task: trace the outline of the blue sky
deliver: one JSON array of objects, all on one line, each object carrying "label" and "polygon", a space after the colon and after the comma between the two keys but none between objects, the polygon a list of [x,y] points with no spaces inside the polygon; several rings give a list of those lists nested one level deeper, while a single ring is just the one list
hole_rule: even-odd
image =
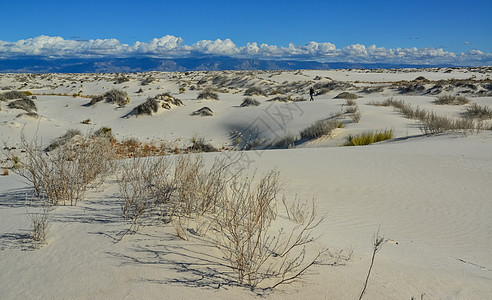
[{"label": "blue sky", "polygon": [[122,0],[116,1],[38,1],[0,0],[3,12],[0,21],[0,58],[24,55],[55,56],[128,55],[148,55],[170,57],[202,54],[325,60],[427,62],[453,61],[460,62],[473,61],[478,64],[492,60],[492,0],[444,1],[439,0],[389,1],[278,1],[258,0],[242,1],[151,1],[147,0],[135,1]]}]

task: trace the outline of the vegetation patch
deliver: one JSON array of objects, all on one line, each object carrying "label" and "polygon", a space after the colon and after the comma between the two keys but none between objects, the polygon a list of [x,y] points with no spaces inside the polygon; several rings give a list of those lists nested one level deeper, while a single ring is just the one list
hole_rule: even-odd
[{"label": "vegetation patch", "polygon": [[23,99],[11,101],[8,105],[8,107],[12,109],[19,109],[29,112],[37,111],[37,109],[36,105],[33,100],[27,98],[23,98]]},{"label": "vegetation patch", "polygon": [[245,97],[243,101],[240,106],[242,107],[253,106],[259,106],[261,103],[257,100],[251,97]]},{"label": "vegetation patch", "polygon": [[373,132],[366,132],[361,134],[355,135],[349,135],[345,144],[343,145],[348,146],[359,146],[368,145],[382,141],[388,140],[394,138],[394,133],[392,129],[388,130],[386,129],[375,133]]},{"label": "vegetation patch", "polygon": [[300,132],[300,135],[302,139],[309,139],[307,140],[316,139],[326,135],[330,135],[333,131],[334,129],[343,127],[343,123],[337,120],[334,120],[331,119],[327,120],[319,120],[317,121],[312,125],[306,128]]},{"label": "vegetation patch", "polygon": [[437,100],[434,101],[435,104],[440,105],[463,105],[469,103],[469,99],[463,96],[449,95],[442,95],[437,97]]},{"label": "vegetation patch", "polygon": [[354,100],[359,98],[356,94],[348,92],[343,92],[339,94],[334,98],[339,99],[341,99]]}]

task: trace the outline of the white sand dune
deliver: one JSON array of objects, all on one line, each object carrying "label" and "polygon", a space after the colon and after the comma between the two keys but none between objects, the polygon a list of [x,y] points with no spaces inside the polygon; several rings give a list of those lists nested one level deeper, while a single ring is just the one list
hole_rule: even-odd
[{"label": "white sand dune", "polygon": [[[315,101],[282,103],[266,101],[274,97],[254,96],[262,105],[255,107],[240,107],[245,88],[256,84],[306,81],[313,85],[317,76],[352,83],[357,87],[349,91],[363,97],[355,100],[363,116],[359,123],[352,122],[348,114],[341,120],[346,126],[335,130],[334,136],[301,143],[293,149],[259,149],[243,152],[243,161],[249,172],[263,173],[275,167],[280,172],[287,198],[316,198],[319,213],[327,218],[315,231],[320,235],[315,246],[339,250],[354,250],[352,257],[345,265],[336,266],[324,265],[316,266],[299,282],[281,286],[263,296],[270,299],[358,299],[371,261],[372,239],[377,229],[388,240],[377,254],[364,299],[418,299],[425,293],[424,299],[492,299],[492,130],[466,134],[449,132],[428,136],[422,134],[416,121],[407,119],[389,107],[378,107],[369,104],[390,97],[450,117],[458,117],[468,106],[434,105],[435,95],[400,94],[388,85],[380,92],[368,94],[360,92],[360,88],[394,81],[411,80],[421,75],[430,80],[459,79],[490,80],[490,70],[447,69],[431,70],[389,70],[383,71],[351,70],[284,72],[255,72],[246,86],[219,87],[219,100],[196,100],[201,86],[212,85],[211,81],[198,86],[200,80],[220,74],[232,78],[244,72],[151,73],[157,80],[146,86],[140,84],[149,74],[127,74],[129,81],[114,85],[117,74],[50,74],[44,75],[0,74],[0,87],[22,88],[37,94],[59,93],[97,95],[116,87],[127,91],[131,99],[130,104],[122,108],[103,103],[90,107],[82,106],[91,99],[69,96],[37,95],[36,105],[39,118],[17,117],[22,111],[8,108],[6,102],[1,103],[0,139],[9,147],[19,147],[19,135],[23,131],[28,138],[35,136],[45,145],[71,127],[86,132],[105,126],[111,127],[117,139],[136,138],[143,142],[163,142],[185,147],[193,136],[203,137],[217,147],[234,148],[231,130],[261,128],[261,138],[272,141],[288,134],[295,134],[320,119],[327,118],[343,109],[344,99],[334,99],[342,90],[336,90],[315,97]],[[119,243],[115,241],[130,225],[122,218],[120,193],[113,177],[99,188],[90,190],[77,206],[59,206],[52,211],[46,245],[34,251],[30,245],[28,212],[39,211],[40,207],[29,202],[29,185],[10,169],[9,175],[0,177],[0,292],[2,299],[203,299],[258,298],[255,293],[230,281],[233,277],[219,250],[194,235],[187,241],[179,239],[173,227],[161,223],[145,226],[137,234],[125,236]],[[121,118],[148,97],[167,92],[183,101],[184,105],[149,116]],[[396,136],[393,140],[362,147],[341,147],[349,134],[393,128]],[[217,157],[240,155],[238,151],[204,153],[205,160],[210,163]],[[470,95],[469,100],[492,107],[492,95]],[[192,112],[206,106],[216,113],[211,117],[190,116]],[[293,96],[305,96],[305,90],[292,91]],[[177,89],[182,86],[187,88],[182,95]],[[80,122],[86,119],[91,119],[89,126]]]}]

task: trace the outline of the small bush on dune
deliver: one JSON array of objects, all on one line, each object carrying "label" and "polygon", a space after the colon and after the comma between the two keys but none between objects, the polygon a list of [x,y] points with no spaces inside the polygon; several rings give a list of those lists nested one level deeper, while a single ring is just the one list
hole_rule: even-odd
[{"label": "small bush on dune", "polygon": [[339,94],[334,98],[339,99],[349,99],[354,100],[359,98],[356,94],[348,92],[343,92]]},{"label": "small bush on dune", "polygon": [[305,129],[300,132],[300,135],[302,139],[316,139],[322,136],[326,135],[330,135],[334,129],[339,128],[344,125],[340,121],[334,120],[321,120],[317,121],[312,125]]},{"label": "small bush on dune", "polygon": [[219,94],[209,89],[208,89],[204,91],[200,92],[197,98],[199,100],[219,100]]},{"label": "small bush on dune", "polygon": [[465,113],[464,114],[465,117],[470,118],[474,118],[482,120],[488,119],[492,119],[492,110],[490,107],[486,106],[481,106],[476,103],[472,103],[467,109]]},{"label": "small bush on dune", "polygon": [[391,139],[394,138],[394,133],[392,129],[390,130],[382,130],[376,133],[372,132],[368,132],[357,135],[350,135],[347,137],[347,141],[344,146],[356,146],[369,145],[378,142]]},{"label": "small bush on dune", "polygon": [[253,106],[259,106],[261,103],[257,100],[253,98],[249,97],[245,97],[243,101],[240,106],[242,107]]},{"label": "small bush on dune", "polygon": [[362,113],[358,110],[356,110],[351,116],[351,118],[354,123],[358,123],[360,120],[362,116]]},{"label": "small bush on dune", "polygon": [[191,139],[192,145],[190,148],[191,151],[196,152],[216,152],[219,150],[210,144],[208,143],[207,143],[203,137],[194,137]]},{"label": "small bush on dune", "polygon": [[159,106],[157,100],[154,98],[148,98],[146,101],[136,107],[132,110],[131,114],[136,115],[152,115],[153,113],[157,113]]},{"label": "small bush on dune", "polygon": [[264,90],[262,88],[253,86],[247,89],[244,94],[246,96],[267,96],[268,93]]},{"label": "small bush on dune", "polygon": [[198,110],[191,113],[193,114],[190,115],[196,116],[200,116],[204,117],[209,116],[213,116],[214,114],[214,112],[208,107],[203,107]]},{"label": "small bush on dune", "polygon": [[434,101],[435,104],[442,105],[463,105],[469,103],[469,99],[463,96],[447,95],[442,95],[437,97],[437,100]]},{"label": "small bush on dune", "polygon": [[123,91],[117,89],[113,89],[102,95],[94,96],[91,100],[87,105],[87,106],[91,106],[95,104],[104,100],[105,102],[119,105],[120,106],[124,106],[130,102],[130,98],[129,98],[127,93]]},{"label": "small bush on dune", "polygon": [[288,134],[290,135],[287,135],[273,143],[272,147],[278,149],[286,149],[293,148],[298,140],[298,139],[296,136],[292,135]]},{"label": "small bush on dune", "polygon": [[104,94],[105,101],[109,103],[113,103],[119,105],[119,106],[123,106],[129,103],[130,99],[127,93],[123,91],[115,89],[112,89]]},{"label": "small bush on dune", "polygon": [[0,94],[0,101],[5,101],[19,99],[26,99],[27,97],[27,96],[24,92],[18,91],[10,91],[8,92],[7,92]]},{"label": "small bush on dune", "polygon": [[355,106],[357,105],[356,101],[355,101],[352,99],[347,99],[346,101],[346,105],[349,106]]},{"label": "small bush on dune", "polygon": [[42,212],[38,213],[29,213],[27,217],[31,221],[30,236],[33,242],[34,248],[38,248],[45,243],[47,234],[50,226],[49,218],[49,214],[50,206],[43,208]]},{"label": "small bush on dune", "polygon": [[[79,200],[83,199],[85,192],[91,185],[97,185],[103,182],[97,179],[102,179],[113,170],[114,166],[111,159],[115,156],[109,140],[105,138],[82,138],[76,142],[68,142],[59,146],[48,155],[42,150],[36,139],[31,142],[26,141],[25,137],[21,135],[21,151],[24,157],[21,161],[20,167],[15,170],[18,174],[27,179],[32,185],[38,199],[46,199],[50,205],[55,205],[64,204],[75,205]],[[15,154],[9,153],[10,157]]]},{"label": "small bush on dune", "polygon": [[54,150],[59,147],[64,145],[69,142],[75,137],[77,136],[81,136],[83,134],[77,129],[70,129],[66,131],[66,133],[59,137],[53,140],[44,150],[45,152],[49,152]]},{"label": "small bush on dune", "polygon": [[8,104],[8,107],[14,109],[19,109],[29,112],[37,111],[37,108],[35,103],[31,99],[25,98],[23,99],[13,101]]}]

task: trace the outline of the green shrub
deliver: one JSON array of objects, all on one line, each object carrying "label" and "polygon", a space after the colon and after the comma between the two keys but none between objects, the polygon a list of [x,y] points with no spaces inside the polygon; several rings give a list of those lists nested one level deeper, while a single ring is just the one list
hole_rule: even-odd
[{"label": "green shrub", "polygon": [[389,130],[385,129],[387,130],[382,130],[376,133],[372,132],[366,132],[361,134],[355,135],[350,135],[347,137],[347,141],[344,146],[358,146],[367,145],[378,142],[391,139],[394,138],[394,133],[392,129]]}]

